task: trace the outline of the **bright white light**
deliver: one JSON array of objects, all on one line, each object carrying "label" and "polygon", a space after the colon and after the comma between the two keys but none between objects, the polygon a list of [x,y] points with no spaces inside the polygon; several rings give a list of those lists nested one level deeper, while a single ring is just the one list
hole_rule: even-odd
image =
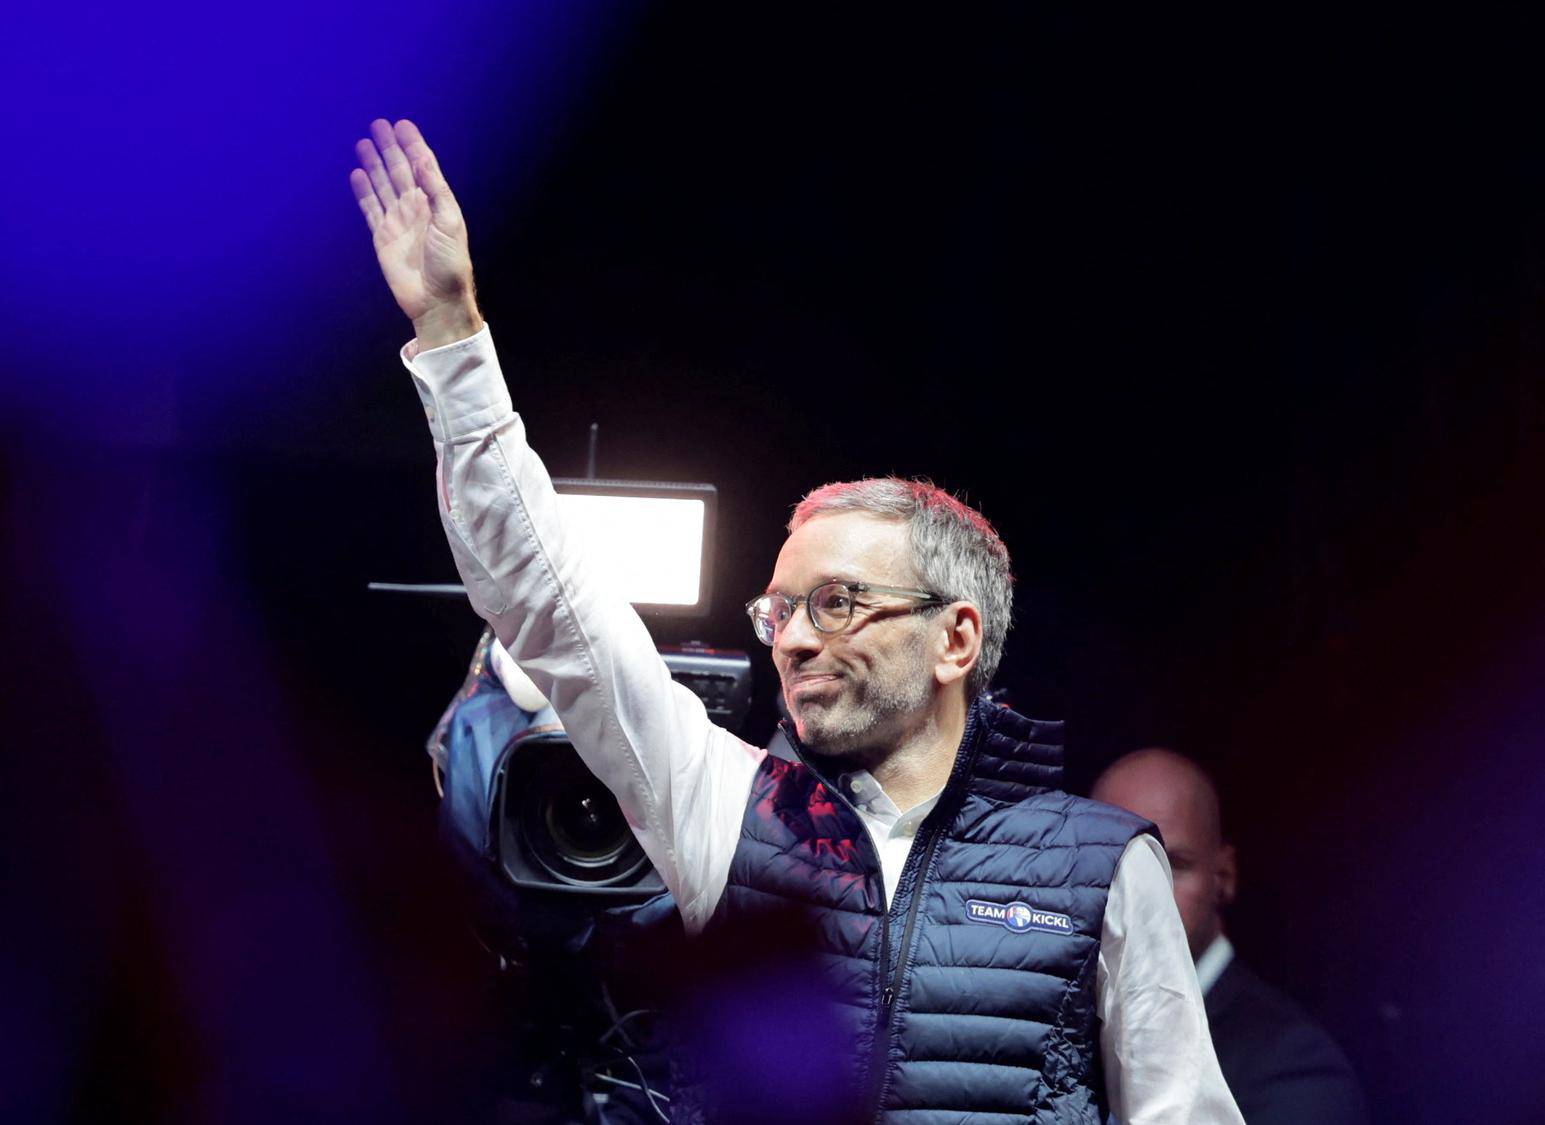
[{"label": "bright white light", "polygon": [[703,500],[559,493],[558,499],[568,533],[577,539],[586,562],[607,573],[616,588],[633,604],[695,605],[699,599],[705,508]]}]

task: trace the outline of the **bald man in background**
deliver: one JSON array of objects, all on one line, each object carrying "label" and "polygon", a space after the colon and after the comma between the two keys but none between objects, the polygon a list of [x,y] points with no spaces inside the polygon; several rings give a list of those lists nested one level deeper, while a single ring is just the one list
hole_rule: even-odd
[{"label": "bald man in background", "polygon": [[1141,815],[1159,826],[1173,873],[1174,893],[1197,970],[1216,1053],[1226,1081],[1248,1125],[1367,1125],[1367,1111],[1358,1081],[1340,1047],[1297,1005],[1238,961],[1224,932],[1222,912],[1236,894],[1237,870],[1235,847],[1224,840],[1218,795],[1210,778],[1197,764],[1170,750],[1150,747],[1117,759],[1097,780],[1091,796]]}]

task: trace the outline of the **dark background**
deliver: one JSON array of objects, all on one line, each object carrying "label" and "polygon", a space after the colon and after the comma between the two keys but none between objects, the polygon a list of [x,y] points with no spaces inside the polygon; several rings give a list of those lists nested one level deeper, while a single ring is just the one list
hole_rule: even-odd
[{"label": "dark background", "polygon": [[[35,1120],[433,1119],[475,1114],[502,1018],[439,853],[424,738],[460,679],[480,625],[464,606],[366,594],[366,580],[455,580],[433,507],[431,442],[396,350],[406,338],[345,185],[352,143],[374,115],[411,116],[423,126],[469,215],[484,307],[534,444],[556,474],[582,473],[588,423],[600,423],[602,476],[711,481],[721,492],[716,604],[705,622],[653,622],[658,640],[750,644],[739,604],[766,582],[790,504],[820,482],[883,473],[922,474],[960,492],[997,524],[1017,561],[1016,623],[999,678],[1021,711],[1067,719],[1075,788],[1124,750],[1165,742],[1216,771],[1243,871],[1230,929],[1241,955],[1321,1017],[1350,1052],[1382,1123],[1537,1120],[1545,874],[1541,851],[1545,404],[1545,173],[1531,27],[1055,18],[997,7],[918,16],[590,5],[431,16],[404,6],[345,18],[285,8],[274,22],[44,25],[49,50],[6,89],[19,114],[6,190],[5,615],[17,660],[6,681],[14,736],[5,752],[7,1085]],[[767,734],[773,671],[755,651],[760,704],[750,735]]]}]

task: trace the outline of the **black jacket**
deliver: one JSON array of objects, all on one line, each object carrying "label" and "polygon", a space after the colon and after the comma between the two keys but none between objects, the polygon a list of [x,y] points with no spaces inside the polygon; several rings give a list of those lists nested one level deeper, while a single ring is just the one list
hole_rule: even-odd
[{"label": "black jacket", "polygon": [[1259,977],[1235,957],[1205,995],[1206,1010],[1221,1071],[1248,1125],[1367,1125],[1367,1113],[1360,1086],[1347,1059],[1335,1042],[1295,1003]]}]

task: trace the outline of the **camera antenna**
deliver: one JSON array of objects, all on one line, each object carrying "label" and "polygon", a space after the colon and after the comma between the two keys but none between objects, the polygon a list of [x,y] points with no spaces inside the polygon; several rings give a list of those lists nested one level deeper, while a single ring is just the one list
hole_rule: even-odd
[{"label": "camera antenna", "polygon": [[596,479],[597,454],[599,427],[598,423],[592,422],[589,429],[588,449],[586,479],[591,480]]}]

